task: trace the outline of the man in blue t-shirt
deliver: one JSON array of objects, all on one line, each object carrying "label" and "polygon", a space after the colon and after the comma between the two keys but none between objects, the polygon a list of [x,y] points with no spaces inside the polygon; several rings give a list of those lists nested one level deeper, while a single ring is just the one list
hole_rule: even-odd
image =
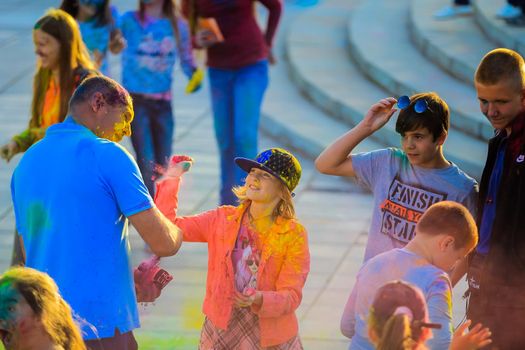
[{"label": "man in blue t-shirt", "polygon": [[69,115],[64,122],[50,127],[45,137],[26,152],[13,174],[11,188],[17,227],[24,250],[26,266],[48,273],[56,282],[61,293],[81,321],[83,336],[89,349],[137,349],[132,330],[140,326],[130,263],[130,248],[128,236],[128,219],[157,256],[174,255],[180,247],[181,239],[178,229],[157,210],[144,184],[136,164],[131,155],[116,142],[129,135],[133,112],[130,95],[121,85],[106,77],[98,76],[85,80],[75,91],[70,101]]}]

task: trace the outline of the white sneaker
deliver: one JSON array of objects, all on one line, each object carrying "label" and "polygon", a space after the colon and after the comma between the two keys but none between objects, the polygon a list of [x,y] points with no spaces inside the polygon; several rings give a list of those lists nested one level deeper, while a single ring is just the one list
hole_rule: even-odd
[{"label": "white sneaker", "polygon": [[500,18],[505,19],[517,17],[521,15],[522,13],[521,9],[519,7],[515,7],[509,4],[506,4],[501,8],[497,11],[496,16]]},{"label": "white sneaker", "polygon": [[473,10],[471,5],[459,5],[455,6],[447,6],[441,9],[434,13],[434,18],[437,19],[449,19],[457,16],[468,15],[472,14]]}]

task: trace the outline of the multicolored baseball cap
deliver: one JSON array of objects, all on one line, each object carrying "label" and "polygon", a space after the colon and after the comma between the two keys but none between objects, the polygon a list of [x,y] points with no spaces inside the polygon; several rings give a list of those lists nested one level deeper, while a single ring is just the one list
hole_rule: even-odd
[{"label": "multicolored baseball cap", "polygon": [[235,158],[235,163],[242,169],[248,173],[255,167],[265,171],[271,174],[283,182],[291,192],[295,189],[299,182],[302,171],[300,164],[296,157],[288,151],[281,148],[270,148],[260,153],[255,160],[241,157]]}]

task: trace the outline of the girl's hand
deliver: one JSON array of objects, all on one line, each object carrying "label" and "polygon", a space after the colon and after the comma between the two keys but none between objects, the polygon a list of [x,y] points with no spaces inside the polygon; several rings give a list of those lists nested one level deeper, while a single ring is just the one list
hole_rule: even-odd
[{"label": "girl's hand", "polygon": [[235,289],[235,293],[233,297],[234,306],[241,308],[244,307],[249,307],[252,305],[259,306],[261,305],[263,300],[262,293],[259,291],[254,291],[253,293],[245,294],[241,293],[236,290]]},{"label": "girl's hand", "polygon": [[371,107],[360,124],[364,127],[368,129],[372,133],[378,130],[386,124],[397,110],[398,109],[394,108],[397,101],[394,97],[389,97],[379,101],[373,105]]},{"label": "girl's hand", "polygon": [[117,54],[119,53],[126,47],[127,43],[122,34],[120,30],[117,29],[112,32],[109,44],[109,49],[113,54]]},{"label": "girl's hand", "polygon": [[277,62],[277,60],[272,50],[269,50],[268,57],[268,63],[271,65],[275,65]]},{"label": "girl's hand", "polygon": [[169,177],[180,177],[183,173],[188,172],[192,165],[193,160],[190,156],[184,155],[175,155],[172,156],[168,165],[168,168],[164,170],[162,176],[159,180],[160,181]]},{"label": "girl's hand", "polygon": [[0,157],[4,159],[8,162],[9,162],[12,157],[18,153],[19,153],[19,148],[17,143],[13,141],[10,141],[9,143],[5,145],[0,148]]},{"label": "girl's hand", "polygon": [[96,48],[93,52],[93,59],[95,63],[97,69],[100,69],[101,66],[104,58],[104,55],[97,49]]},{"label": "girl's hand", "polygon": [[452,341],[450,346],[450,350],[472,350],[479,349],[486,346],[492,342],[490,338],[491,334],[490,330],[486,326],[484,329],[480,323],[476,324],[468,333],[464,333],[471,324],[471,320],[468,320],[458,328],[454,333]]},{"label": "girl's hand", "polygon": [[212,31],[205,29],[200,29],[202,30],[198,30],[195,36],[195,41],[198,46],[203,48],[207,48],[214,45],[219,42],[219,40]]}]

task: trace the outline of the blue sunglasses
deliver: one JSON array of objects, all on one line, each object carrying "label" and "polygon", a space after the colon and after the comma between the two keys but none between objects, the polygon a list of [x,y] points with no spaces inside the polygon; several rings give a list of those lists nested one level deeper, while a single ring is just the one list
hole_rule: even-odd
[{"label": "blue sunglasses", "polygon": [[[420,99],[415,102],[414,106],[414,110],[416,113],[420,114],[430,109],[426,100],[424,99]],[[411,103],[410,97],[406,95],[402,95],[404,96],[399,97],[397,103],[398,108],[401,109],[406,109]]]}]

